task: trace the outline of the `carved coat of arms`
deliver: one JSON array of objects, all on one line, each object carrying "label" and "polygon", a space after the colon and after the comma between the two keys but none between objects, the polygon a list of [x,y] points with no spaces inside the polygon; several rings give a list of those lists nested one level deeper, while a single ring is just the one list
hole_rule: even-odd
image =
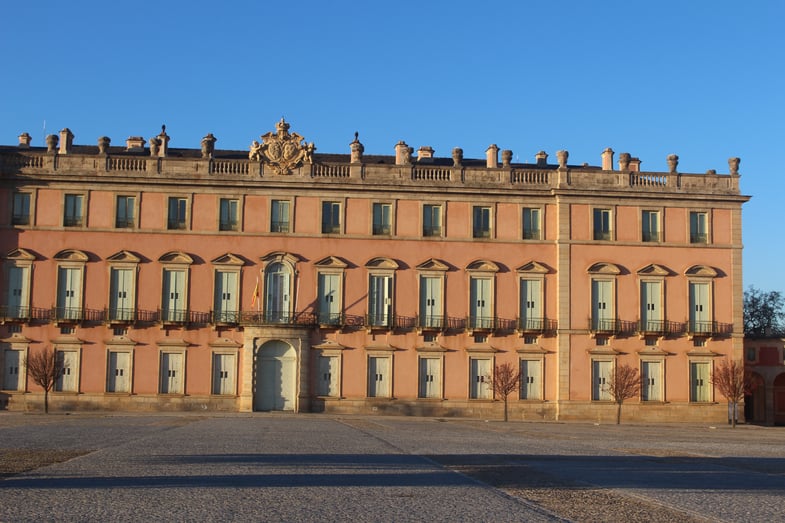
[{"label": "carved coat of arms", "polygon": [[301,135],[289,131],[290,125],[282,118],[276,125],[276,132],[269,132],[261,136],[262,143],[254,141],[250,148],[249,159],[256,161],[264,161],[272,166],[277,174],[291,174],[292,170],[302,163],[312,163],[312,155],[315,148],[313,143],[308,144]]}]

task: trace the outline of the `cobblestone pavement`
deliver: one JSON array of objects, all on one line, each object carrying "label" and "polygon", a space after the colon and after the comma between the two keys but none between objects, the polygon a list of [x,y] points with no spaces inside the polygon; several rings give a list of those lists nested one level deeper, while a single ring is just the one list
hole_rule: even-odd
[{"label": "cobblestone pavement", "polygon": [[141,520],[198,521],[444,521],[469,520],[492,521],[785,521],[785,429],[742,426],[738,428],[672,425],[599,425],[572,423],[485,422],[474,420],[346,416],[259,414],[214,416],[180,415],[39,415],[0,413],[0,466],[25,454],[63,452],[75,458],[0,479],[0,521],[136,521]]}]

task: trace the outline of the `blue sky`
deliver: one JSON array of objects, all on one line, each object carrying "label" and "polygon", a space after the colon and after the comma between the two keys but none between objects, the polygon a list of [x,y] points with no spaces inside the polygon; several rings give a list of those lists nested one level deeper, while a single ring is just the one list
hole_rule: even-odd
[{"label": "blue sky", "polygon": [[785,189],[785,30],[785,2],[712,0],[604,1],[443,1],[349,2],[344,0],[284,2],[243,1],[75,2],[8,2],[2,10],[0,94],[0,144],[16,144],[18,133],[30,132],[34,145],[43,145],[43,124],[49,134],[69,126],[80,144],[93,144],[104,134],[120,145],[129,135],[155,136],[165,122],[172,147],[198,147],[200,138],[211,131],[218,139],[217,148],[244,149],[283,116],[322,152],[346,152],[356,130],[368,154],[392,154],[395,142],[433,146],[438,156],[449,156],[452,147],[462,146],[466,157],[481,157],[490,142],[511,150],[522,161],[532,161],[537,151],[569,150],[571,163],[600,164],[600,153],[607,147],[641,158],[643,170],[666,170],[666,155],[679,154],[681,172],[728,171],[727,158],[741,156],[742,192],[754,198],[744,206],[744,284],[785,292],[785,274],[780,268],[785,242],[770,230]]}]

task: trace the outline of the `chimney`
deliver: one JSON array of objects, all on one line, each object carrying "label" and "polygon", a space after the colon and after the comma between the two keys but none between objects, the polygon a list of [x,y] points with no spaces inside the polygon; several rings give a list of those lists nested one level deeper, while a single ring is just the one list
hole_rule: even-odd
[{"label": "chimney", "polygon": [[68,154],[72,152],[72,148],[74,135],[69,128],[65,128],[60,131],[60,143],[59,154]]},{"label": "chimney", "polygon": [[396,165],[411,165],[411,155],[414,149],[410,147],[403,141],[399,141],[395,146]]},{"label": "chimney", "polygon": [[31,137],[26,131],[18,136],[19,142],[18,148],[24,148],[26,149],[30,147],[31,139]]},{"label": "chimney", "polygon": [[630,161],[629,168],[631,172],[639,172],[640,170],[640,166],[641,162],[639,158],[635,157],[634,157],[630,159]]},{"label": "chimney", "polygon": [[543,166],[541,167],[547,166],[547,164],[548,154],[544,151],[539,151],[535,156],[537,166]]},{"label": "chimney", "polygon": [[417,152],[418,157],[418,161],[422,161],[424,159],[432,159],[434,155],[434,149],[430,146],[421,146]]},{"label": "chimney", "polygon": [[146,141],[143,137],[139,136],[132,136],[127,138],[126,143],[126,147],[127,151],[143,151],[145,146]]},{"label": "chimney", "polygon": [[628,171],[630,166],[631,158],[631,154],[624,152],[620,153],[618,162],[620,171]]},{"label": "chimney", "polygon": [[486,150],[486,166],[489,168],[498,168],[498,153],[499,149],[496,144],[491,144]]},{"label": "chimney", "polygon": [[614,151],[609,147],[604,150],[601,155],[602,161],[602,169],[606,171],[613,171],[613,163]]}]

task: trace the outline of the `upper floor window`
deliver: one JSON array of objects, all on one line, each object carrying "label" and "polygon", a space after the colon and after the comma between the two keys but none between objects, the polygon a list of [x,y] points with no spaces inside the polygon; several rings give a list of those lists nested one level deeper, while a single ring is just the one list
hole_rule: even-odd
[{"label": "upper floor window", "polygon": [[690,243],[708,243],[708,216],[706,212],[690,212]]},{"label": "upper floor window", "polygon": [[66,194],[65,197],[64,206],[63,225],[67,227],[81,227],[83,224],[83,210],[84,196],[80,194]]},{"label": "upper floor window", "polygon": [[187,206],[188,202],[186,198],[176,197],[170,197],[168,201],[168,215],[167,228],[171,230],[182,229],[187,229]]},{"label": "upper floor window", "polygon": [[423,237],[438,237],[442,236],[442,207],[438,205],[427,204],[423,206]]},{"label": "upper floor window", "polygon": [[611,209],[594,209],[593,214],[593,240],[611,240]]},{"label": "upper floor window", "polygon": [[117,197],[116,206],[116,213],[115,228],[133,228],[135,225],[135,202],[136,200],[134,196],[121,196],[123,195]]},{"label": "upper floor window", "polygon": [[12,205],[12,225],[30,225],[30,213],[31,195],[28,193],[14,193]]},{"label": "upper floor window", "polygon": [[271,221],[270,232],[285,233],[290,232],[290,202],[287,200],[272,200],[271,205]]},{"label": "upper floor window", "polygon": [[189,320],[188,303],[188,295],[190,266],[194,261],[189,255],[178,251],[172,251],[161,256],[158,261],[163,265],[162,278],[161,318],[162,323],[185,323]]},{"label": "upper floor window", "polygon": [[220,205],[219,230],[224,231],[237,231],[239,227],[239,201],[235,199],[220,198]]},{"label": "upper floor window", "polygon": [[483,206],[475,206],[473,209],[473,238],[491,238],[491,208]]},{"label": "upper floor window", "polygon": [[660,215],[659,211],[654,211],[644,210],[642,213],[642,242],[657,242],[661,240],[660,235]]},{"label": "upper floor window", "polygon": [[541,233],[540,210],[539,208],[523,208],[523,239],[528,240],[536,240],[541,239]]},{"label": "upper floor window", "polygon": [[372,215],[373,221],[373,235],[388,235],[392,234],[392,205],[388,203],[373,203]]},{"label": "upper floor window", "polygon": [[341,204],[338,202],[326,201],[322,203],[322,233],[329,234],[337,234],[341,232]]}]

